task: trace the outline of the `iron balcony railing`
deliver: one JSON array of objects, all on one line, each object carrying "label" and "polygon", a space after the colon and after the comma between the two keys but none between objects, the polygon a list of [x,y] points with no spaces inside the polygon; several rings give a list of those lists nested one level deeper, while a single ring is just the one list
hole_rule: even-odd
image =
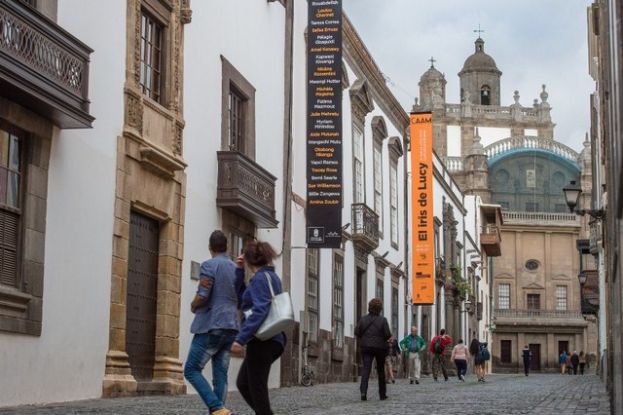
[{"label": "iron balcony railing", "polygon": [[582,319],[582,314],[580,310],[551,310],[529,309],[496,309],[495,314],[497,318],[524,319]]},{"label": "iron balcony railing", "polygon": [[352,205],[352,237],[354,241],[358,241],[363,243],[372,249],[378,247],[379,243],[379,228],[378,223],[379,219],[377,214],[369,207],[363,203],[356,203]]}]

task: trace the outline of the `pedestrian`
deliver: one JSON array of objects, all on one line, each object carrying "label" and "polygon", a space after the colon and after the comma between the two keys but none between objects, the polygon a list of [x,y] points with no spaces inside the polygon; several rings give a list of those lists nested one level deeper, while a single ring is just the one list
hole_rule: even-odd
[{"label": "pedestrian", "polygon": [[446,334],[445,329],[441,329],[438,335],[433,337],[430,343],[430,350],[433,355],[432,365],[433,375],[434,380],[438,382],[438,373],[440,368],[444,377],[445,381],[448,381],[447,368],[446,370],[445,360],[443,355],[447,346],[452,344],[452,338]]},{"label": "pedestrian", "polygon": [[414,383],[419,384],[421,365],[421,358],[420,354],[426,347],[426,342],[421,336],[417,335],[417,326],[411,326],[411,333],[404,338],[400,343],[401,349],[405,351],[408,364],[408,373],[410,384]]},{"label": "pedestrian", "polygon": [[467,368],[467,364],[469,353],[467,346],[464,344],[463,339],[459,339],[457,345],[452,349],[451,359],[455,364],[457,368],[457,375],[459,380],[465,382],[464,376],[466,375]]},{"label": "pedestrian", "polygon": [[572,363],[571,358],[572,354],[570,353],[569,352],[566,356],[566,370],[567,374],[571,375],[572,373]]},{"label": "pedestrian", "polygon": [[386,357],[388,353],[387,341],[391,336],[389,325],[386,318],[380,315],[382,311],[382,300],[375,298],[369,301],[368,310],[369,313],[360,319],[355,329],[355,334],[359,341],[361,350],[363,368],[360,387],[361,400],[367,400],[367,395],[368,383],[372,367],[373,360],[375,360],[377,371],[379,387],[379,396],[381,401],[387,399],[384,367]]},{"label": "pedestrian", "polygon": [[486,361],[481,351],[481,344],[478,339],[474,338],[470,344],[470,348],[469,349],[470,353],[474,358],[474,367],[478,382],[485,382],[485,367]]},{"label": "pedestrian", "polygon": [[570,358],[572,366],[573,374],[577,376],[579,364],[580,362],[579,357],[576,351],[574,351]]},{"label": "pedestrian", "polygon": [[400,349],[397,342],[396,338],[392,336],[388,341],[388,354],[386,358],[385,364],[386,378],[387,383],[395,384],[394,369],[396,366],[400,353]]},{"label": "pedestrian", "polygon": [[566,351],[563,350],[559,357],[559,363],[561,370],[561,374],[565,374],[566,369],[566,365],[567,357]]},{"label": "pedestrian", "polygon": [[282,355],[286,342],[286,335],[282,332],[269,339],[263,341],[254,336],[269,313],[273,296],[282,293],[282,286],[280,278],[276,273],[272,263],[276,256],[275,251],[269,243],[254,240],[247,244],[242,255],[237,258],[237,275],[244,277],[244,265],[248,266],[253,274],[241,298],[241,307],[244,317],[240,330],[231,349],[233,353],[242,353],[244,345],[247,349],[239,371],[236,384],[240,393],[249,406],[254,410],[256,415],[272,415],[268,389],[268,380],[272,364]]},{"label": "pedestrian", "polygon": [[524,369],[525,376],[529,376],[529,370],[532,358],[532,353],[527,344],[524,348],[522,354]]},{"label": "pedestrian", "polygon": [[579,362],[580,374],[584,376],[584,372],[585,368],[587,362],[586,355],[582,350],[579,355]]},{"label": "pedestrian", "polygon": [[[191,304],[191,311],[195,314],[190,331],[194,334],[184,369],[184,376],[195,389],[212,414],[221,415],[232,414],[225,406],[227,390],[227,379],[230,356],[230,349],[239,330],[238,313],[239,295],[242,291],[244,284],[243,277],[236,275],[236,267],[227,254],[227,239],[223,232],[217,230],[212,233],[209,239],[209,248],[212,258],[202,263],[200,269],[200,280],[196,294]],[[213,388],[202,373],[206,363],[212,361]]]}]

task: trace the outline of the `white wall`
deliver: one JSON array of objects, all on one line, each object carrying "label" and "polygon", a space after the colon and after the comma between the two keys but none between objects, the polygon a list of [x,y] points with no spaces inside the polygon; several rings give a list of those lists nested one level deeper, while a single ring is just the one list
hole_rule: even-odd
[{"label": "white wall", "polygon": [[117,138],[120,133],[123,117],[123,85],[125,73],[126,1],[112,0],[104,2],[85,2],[81,0],[64,0],[59,2],[58,24],[95,50],[91,56],[89,95],[91,102],[91,114],[96,117],[92,129],[56,131],[52,142],[49,172],[46,227],[42,333],[40,337],[0,333],[0,402],[0,406],[95,398],[101,396],[106,354],[108,345],[113,219]]},{"label": "white wall", "polygon": [[[185,253],[182,270],[182,284],[180,330],[180,357],[184,362],[192,339],[189,329],[193,316],[188,309],[198,283],[190,279],[190,261],[201,262],[209,258],[208,243],[210,233],[216,229],[221,229],[220,212],[216,206],[217,170],[217,151],[221,149],[221,124],[222,64],[220,56],[224,56],[255,88],[255,120],[256,162],[277,178],[275,193],[276,218],[280,223],[277,229],[260,229],[257,238],[271,243],[280,254],[282,247],[283,205],[283,169],[284,57],[285,9],[279,2],[213,0],[192,2],[192,23],[185,27],[184,117],[186,122],[184,133],[184,159],[188,163],[184,249]],[[230,389],[235,389],[235,379],[241,360],[233,357],[230,367]],[[269,385],[275,388],[279,383],[280,363],[275,363],[272,369]],[[281,258],[276,262],[277,272],[281,273]],[[300,259],[300,252],[293,251],[293,259]],[[193,386],[188,385],[189,392],[194,392]]]}]

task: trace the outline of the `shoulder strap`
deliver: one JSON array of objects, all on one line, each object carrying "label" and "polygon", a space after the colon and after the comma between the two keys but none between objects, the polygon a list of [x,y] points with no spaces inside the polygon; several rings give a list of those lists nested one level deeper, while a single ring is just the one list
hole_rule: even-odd
[{"label": "shoulder strap", "polygon": [[375,320],[376,319],[372,318],[371,321],[361,333],[361,336],[363,336],[368,329],[374,324]]},{"label": "shoulder strap", "polygon": [[271,281],[271,277],[269,273],[268,272],[264,272],[265,275],[268,283],[269,289],[271,293],[271,297],[274,298],[275,296],[275,294],[272,285]]}]

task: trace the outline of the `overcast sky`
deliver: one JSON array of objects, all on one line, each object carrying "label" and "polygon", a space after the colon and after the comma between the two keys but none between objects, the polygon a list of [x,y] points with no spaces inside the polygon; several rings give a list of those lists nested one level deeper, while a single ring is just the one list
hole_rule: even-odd
[{"label": "overcast sky", "polygon": [[457,75],[467,57],[474,52],[474,42],[478,35],[472,31],[480,25],[484,31],[485,51],[493,57],[503,74],[501,80],[501,105],[513,104],[513,90],[519,90],[522,106],[532,106],[533,99],[539,97],[542,83],[547,85],[553,120],[557,125],[554,132],[555,139],[568,145],[578,151],[590,124],[589,111],[589,96],[594,87],[587,68],[587,41],[586,10],[591,0],[438,0],[434,1],[414,0],[344,0],[344,9],[381,69],[392,81],[389,86],[406,109],[410,110],[414,96],[419,95],[418,81],[421,75],[430,65],[429,59],[432,55],[437,61],[434,65],[447,76],[447,102],[459,103],[459,79]]}]

